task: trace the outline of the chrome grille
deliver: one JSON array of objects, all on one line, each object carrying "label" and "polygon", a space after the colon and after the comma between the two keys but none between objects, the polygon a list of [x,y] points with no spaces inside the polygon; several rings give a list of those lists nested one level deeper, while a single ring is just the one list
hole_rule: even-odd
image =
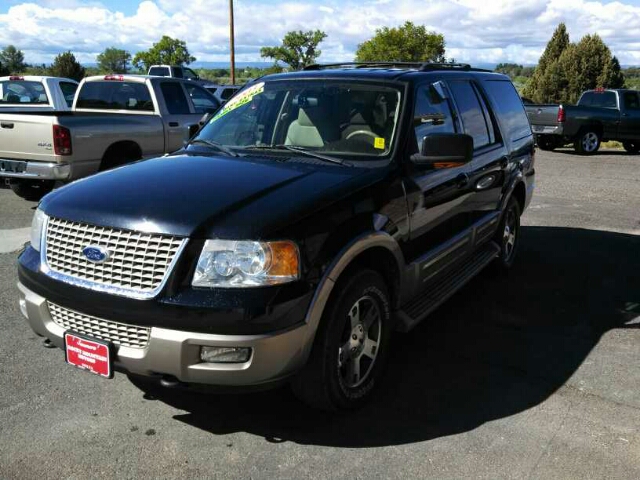
[{"label": "chrome grille", "polygon": [[150,334],[150,328],[124,324],[90,316],[62,307],[47,301],[52,320],[59,326],[67,330],[72,330],[99,339],[112,342],[117,345],[138,348],[143,348],[147,346]]},{"label": "chrome grille", "polygon": [[[98,226],[50,217],[47,224],[46,241],[46,261],[50,270],[63,275],[84,281],[82,285],[87,287],[102,286],[102,290],[115,289],[125,295],[129,292],[146,296],[155,292],[161,285],[168,272],[169,267],[185,241],[177,237],[130,231]],[[86,246],[99,246],[110,251],[110,258],[103,263],[92,263],[81,253]]]}]

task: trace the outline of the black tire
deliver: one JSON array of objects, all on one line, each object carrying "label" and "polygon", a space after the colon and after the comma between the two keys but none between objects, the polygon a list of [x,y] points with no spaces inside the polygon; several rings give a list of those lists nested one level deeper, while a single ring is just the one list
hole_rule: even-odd
[{"label": "black tire", "polygon": [[640,141],[626,141],[628,142],[623,142],[623,146],[626,151],[631,154],[636,154],[640,152]]},{"label": "black tire", "polygon": [[556,143],[551,139],[550,139],[546,136],[539,136],[537,142],[538,147],[542,150],[547,151],[553,151],[556,147]]},{"label": "black tire", "polygon": [[[379,382],[386,361],[391,333],[390,305],[387,287],[381,275],[371,270],[358,270],[334,286],[334,293],[327,304],[307,365],[292,379],[292,387],[295,395],[311,407],[329,411],[346,410],[358,408],[368,400]],[[360,376],[355,375],[356,362]],[[364,347],[370,347],[370,352]]]},{"label": "black tire", "polygon": [[500,247],[500,251],[499,255],[494,262],[494,266],[500,271],[504,271],[510,269],[514,264],[518,249],[520,233],[520,205],[512,195],[503,214],[497,231],[494,236],[494,240]]},{"label": "black tire", "polygon": [[13,192],[20,197],[26,200],[33,201],[38,201],[44,197],[47,194],[53,190],[55,184],[55,180],[32,180],[12,179],[10,183],[10,187]]},{"label": "black tire", "polygon": [[112,169],[141,159],[141,153],[139,149],[133,146],[127,146],[129,147],[115,148],[106,152],[101,162],[99,170],[100,172]]},{"label": "black tire", "polygon": [[581,155],[593,155],[599,150],[601,142],[601,134],[597,130],[591,129],[583,129],[574,140],[574,148],[577,153]]}]

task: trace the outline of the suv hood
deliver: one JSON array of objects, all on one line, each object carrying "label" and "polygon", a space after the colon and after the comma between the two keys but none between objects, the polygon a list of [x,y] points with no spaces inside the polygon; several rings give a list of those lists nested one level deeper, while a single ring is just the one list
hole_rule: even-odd
[{"label": "suv hood", "polygon": [[186,154],[143,161],[83,179],[61,188],[46,196],[40,206],[47,215],[80,222],[125,229],[199,238],[262,238],[282,226],[354,191],[365,177],[371,182],[371,171],[386,169],[368,169],[314,164],[292,161],[280,162],[273,158],[247,157],[200,156]]}]

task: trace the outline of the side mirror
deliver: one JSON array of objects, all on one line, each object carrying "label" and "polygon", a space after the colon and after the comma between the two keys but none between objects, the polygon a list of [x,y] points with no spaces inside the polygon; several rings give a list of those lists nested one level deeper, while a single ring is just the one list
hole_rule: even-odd
[{"label": "side mirror", "polygon": [[188,126],[188,138],[191,139],[197,134],[201,126],[200,124],[193,124]]},{"label": "side mirror", "polygon": [[473,156],[473,139],[470,135],[454,133],[438,133],[425,136],[422,142],[420,154],[411,155],[411,160],[414,164],[428,166],[438,169],[447,168],[451,168],[463,165],[471,161]]}]

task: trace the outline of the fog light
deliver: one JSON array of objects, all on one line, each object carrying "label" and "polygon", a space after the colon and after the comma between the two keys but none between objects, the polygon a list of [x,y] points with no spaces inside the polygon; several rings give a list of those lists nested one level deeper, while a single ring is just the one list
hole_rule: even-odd
[{"label": "fog light", "polygon": [[19,307],[22,314],[27,318],[28,318],[27,311],[27,306],[26,299],[24,298],[20,298],[19,301]]},{"label": "fog light", "polygon": [[200,357],[203,362],[212,363],[243,363],[248,361],[251,355],[251,348],[239,347],[225,347],[203,346],[201,348]]}]

